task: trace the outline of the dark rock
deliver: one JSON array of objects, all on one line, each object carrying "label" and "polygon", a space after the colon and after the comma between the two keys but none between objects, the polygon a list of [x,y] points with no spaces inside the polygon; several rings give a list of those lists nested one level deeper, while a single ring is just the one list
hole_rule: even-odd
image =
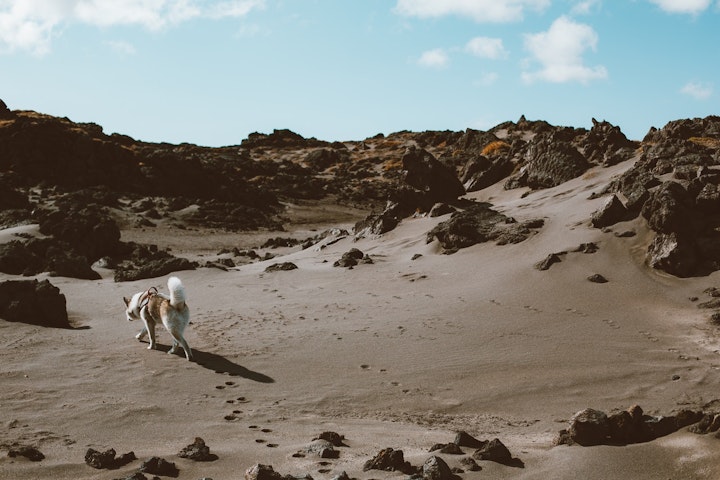
[{"label": "dark rock", "polygon": [[85,463],[90,466],[97,469],[117,469],[137,459],[134,452],[126,453],[116,458],[116,451],[112,448],[102,452],[89,448],[85,455]]},{"label": "dark rock", "polygon": [[720,430],[720,414],[708,413],[706,414],[700,414],[700,418],[698,420],[694,415],[691,419],[696,421],[687,424],[698,423],[690,428],[691,432],[700,434],[704,434],[716,432]]},{"label": "dark rock", "polygon": [[590,282],[597,283],[607,283],[608,281],[605,277],[599,274],[594,274],[590,276],[589,275],[588,279]]},{"label": "dark rock", "polygon": [[465,193],[465,189],[455,174],[444,166],[430,153],[422,149],[410,148],[406,152],[402,159],[403,170],[405,171],[404,180],[407,185],[427,194],[428,200],[432,200],[432,204],[439,202],[453,201]]},{"label": "dark rock", "polygon": [[244,476],[245,480],[282,480],[283,476],[279,473],[274,471],[272,465],[256,464],[246,470]]},{"label": "dark rock", "polygon": [[499,244],[518,243],[533,235],[534,231],[521,224],[520,225],[509,222],[507,217],[492,209],[489,203],[472,203],[466,205],[464,210],[456,212],[447,220],[440,223],[429,232],[426,237],[427,244],[437,238],[446,253],[453,253],[459,249],[468,247],[476,244],[494,240]]},{"label": "dark rock", "polygon": [[351,480],[351,479],[348,474],[344,471],[343,471],[338,474],[332,477],[331,480]]},{"label": "dark rock", "polygon": [[344,442],[345,438],[344,436],[332,431],[323,432],[316,438],[313,440],[324,440],[330,442],[333,446],[338,447],[343,447],[348,446]]},{"label": "dark rock", "polygon": [[165,251],[158,250],[156,245],[125,244],[124,248],[129,251],[121,253],[123,260],[117,264],[114,276],[115,282],[130,281],[160,277],[174,272],[186,270],[194,270],[197,264],[187,259],[174,256]]},{"label": "dark rock", "polygon": [[484,442],[477,439],[472,436],[464,431],[459,431],[456,435],[454,442],[452,442],[461,447],[463,446],[475,449],[481,448],[484,444]]},{"label": "dark rock", "polygon": [[648,248],[646,259],[649,266],[666,272],[679,277],[691,277],[697,270],[699,260],[697,250],[693,242],[689,241],[685,237],[675,233],[657,234]]},{"label": "dark rock", "polygon": [[28,446],[22,446],[18,448],[9,449],[8,456],[12,458],[19,457],[24,457],[31,461],[36,462],[42,461],[46,456],[36,448]]},{"label": "dark rock", "polygon": [[[142,473],[138,471],[120,479],[114,479],[117,480],[147,480],[147,477]],[[158,477],[154,477],[154,479],[156,478]]]},{"label": "dark rock", "polygon": [[574,251],[575,252],[579,252],[583,253],[590,254],[596,253],[599,249],[599,248],[597,244],[593,242],[588,242],[590,243],[583,243],[578,246]]},{"label": "dark rock", "polygon": [[422,477],[426,480],[453,480],[457,477],[452,472],[449,466],[442,458],[435,456],[430,456],[424,463],[422,467]]},{"label": "dark rock", "polygon": [[210,450],[202,438],[196,437],[193,443],[183,448],[178,454],[179,457],[191,459],[191,460],[204,462],[209,461],[214,461],[218,459],[218,456],[210,453]]},{"label": "dark rock", "polygon": [[275,263],[265,268],[265,272],[290,271],[298,268],[294,263],[290,262],[284,262],[280,263]]},{"label": "dark rock", "polygon": [[8,321],[28,323],[41,326],[57,328],[69,328],[65,297],[58,288],[54,286],[47,280],[40,282],[36,280],[28,280],[26,281],[7,281],[0,284],[0,316]]},{"label": "dark rock", "polygon": [[431,209],[429,213],[429,217],[436,217],[452,213],[456,211],[455,207],[452,206],[445,203],[436,203]]},{"label": "dark rock", "polygon": [[510,177],[505,185],[506,189],[516,188],[525,186],[535,189],[550,188],[582,175],[590,165],[577,148],[570,143],[572,136],[568,137],[563,131],[552,131],[537,135],[528,146],[524,155],[525,163],[519,173]]},{"label": "dark rock", "polygon": [[518,459],[513,458],[511,453],[503,443],[498,439],[496,438],[487,442],[481,447],[473,453],[472,458],[479,460],[484,460],[491,461],[505,465],[512,466],[522,466],[522,462]]},{"label": "dark rock", "polygon": [[7,106],[4,101],[0,98],[0,120],[4,120],[13,119],[15,115],[14,114]]},{"label": "dark rock", "polygon": [[148,473],[153,475],[157,475],[173,477],[178,477],[179,471],[175,464],[159,457],[153,457],[142,463],[139,472]]},{"label": "dark rock", "polygon": [[592,215],[591,222],[594,228],[603,228],[627,219],[628,215],[628,211],[620,200],[617,195],[613,195],[601,208]]},{"label": "dark rock", "polygon": [[342,255],[341,259],[337,260],[333,265],[335,267],[352,267],[357,265],[361,260],[365,258],[365,254],[357,248],[352,248],[350,251],[346,252]]},{"label": "dark rock", "polygon": [[610,427],[607,415],[603,412],[589,408],[578,412],[571,418],[568,433],[573,442],[583,446],[600,445],[606,443],[610,433]]},{"label": "dark rock", "polygon": [[347,161],[348,156],[347,151],[343,151],[330,148],[323,148],[314,150],[307,154],[305,158],[305,163],[311,168],[318,171],[322,171],[334,165]]},{"label": "dark rock", "polygon": [[469,457],[461,459],[459,463],[469,471],[479,471],[483,468],[479,465],[477,463],[473,458]]},{"label": "dark rock", "polygon": [[578,142],[582,149],[588,161],[595,164],[606,166],[611,166],[631,158],[634,154],[637,144],[629,139],[621,132],[620,128],[605,121],[599,122],[593,118],[592,121],[593,125],[590,131],[580,138]]},{"label": "dark rock", "polygon": [[650,227],[656,232],[665,234],[685,232],[689,226],[688,222],[690,217],[687,205],[690,200],[687,191],[677,182],[667,181],[651,194],[649,199],[645,203],[641,212],[644,218],[646,218]]},{"label": "dark rock", "polygon": [[455,455],[461,455],[465,453],[462,450],[457,444],[453,443],[446,444],[437,444],[432,447],[429,451],[431,452],[435,451],[439,451],[439,453]]},{"label": "dark rock", "polygon": [[379,452],[376,456],[365,463],[363,467],[363,471],[367,471],[372,469],[388,471],[399,471],[408,474],[414,473],[415,469],[410,464],[404,460],[404,455],[402,450],[395,450],[391,448],[385,448]]},{"label": "dark rock", "polygon": [[545,271],[549,269],[553,264],[563,262],[560,256],[564,254],[564,252],[559,253],[552,253],[548,255],[545,259],[535,264],[535,268],[541,271]]}]

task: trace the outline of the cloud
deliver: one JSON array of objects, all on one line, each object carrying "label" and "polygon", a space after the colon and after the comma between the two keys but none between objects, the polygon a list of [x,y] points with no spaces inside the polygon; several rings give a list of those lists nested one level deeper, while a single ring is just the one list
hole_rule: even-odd
[{"label": "cloud", "polygon": [[713,0],[648,0],[652,3],[669,13],[695,14],[699,14],[708,8],[711,4]]},{"label": "cloud", "polygon": [[418,64],[425,67],[432,68],[442,68],[446,67],[449,63],[449,57],[445,50],[438,48],[434,49],[423,52],[418,60]]},{"label": "cloud", "polygon": [[475,37],[468,42],[465,47],[466,51],[478,57],[492,59],[504,58],[508,55],[503,45],[502,39],[485,37]]},{"label": "cloud", "polygon": [[453,15],[468,17],[474,21],[482,23],[487,22],[496,23],[509,22],[521,20],[526,9],[531,9],[541,11],[550,5],[551,0],[398,0],[394,11],[401,15],[424,18],[429,18]]},{"label": "cloud", "polygon": [[58,30],[74,23],[103,27],[118,25],[136,25],[151,30],[160,30],[196,18],[221,19],[231,17],[242,17],[254,9],[263,7],[265,0],[232,0],[217,2],[205,0],[0,0],[0,53],[26,51],[40,55],[48,53],[54,36],[59,35]]},{"label": "cloud", "polygon": [[695,82],[689,82],[681,88],[680,92],[684,94],[692,97],[698,100],[704,100],[710,98],[713,94],[713,90],[712,85],[707,83]]},{"label": "cloud", "polygon": [[601,0],[583,0],[574,5],[571,9],[571,13],[574,15],[586,15],[591,14],[594,8],[600,8]]},{"label": "cloud", "polygon": [[587,49],[596,50],[598,41],[598,37],[595,31],[588,25],[576,22],[565,16],[561,16],[553,22],[548,31],[535,34],[525,34],[525,47],[531,54],[534,61],[540,64],[540,70],[533,72],[523,72],[522,76],[526,82],[543,81],[558,83],[563,83],[576,81],[584,83],[594,80],[607,78],[607,69],[603,66],[588,67],[583,63],[583,55]]}]

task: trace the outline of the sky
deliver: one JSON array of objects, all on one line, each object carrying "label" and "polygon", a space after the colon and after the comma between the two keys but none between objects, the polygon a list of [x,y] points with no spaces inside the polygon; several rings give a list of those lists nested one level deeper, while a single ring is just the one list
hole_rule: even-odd
[{"label": "sky", "polygon": [[214,146],[237,145],[251,133],[287,128],[304,136],[330,141],[356,140],[399,131],[487,129],[523,115],[530,120],[545,120],[554,125],[591,128],[593,118],[618,125],[629,138],[641,140],[649,130],[677,119],[720,115],[720,0],[0,0],[0,97],[12,110],[30,110],[102,125],[106,133],[121,133],[139,140]]}]

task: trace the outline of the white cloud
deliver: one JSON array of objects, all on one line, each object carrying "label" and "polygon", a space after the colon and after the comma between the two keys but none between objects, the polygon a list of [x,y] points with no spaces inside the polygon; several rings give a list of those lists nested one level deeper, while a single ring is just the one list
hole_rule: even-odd
[{"label": "white cloud", "polygon": [[601,0],[583,0],[574,5],[571,9],[571,13],[574,15],[586,15],[591,14],[594,8],[599,8]]},{"label": "white cloud", "polygon": [[503,58],[507,56],[507,52],[504,47],[502,39],[485,37],[475,37],[468,42],[465,47],[466,51],[476,56],[483,58],[494,59]]},{"label": "white cloud", "polygon": [[58,35],[57,31],[72,23],[79,23],[104,27],[119,25],[136,25],[152,30],[159,30],[195,18],[220,19],[230,17],[242,17],[254,9],[263,7],[265,0],[233,0],[218,2],[203,0],[0,0],[0,52],[28,51],[37,54],[44,54],[49,51],[53,36]]},{"label": "white cloud", "polygon": [[695,14],[699,14],[708,8],[711,4],[713,0],[648,0],[652,3],[669,13]]},{"label": "white cloud", "polygon": [[696,82],[689,82],[680,89],[681,93],[692,97],[699,100],[704,100],[710,98],[713,94],[713,89],[711,85],[706,83]]},{"label": "white cloud", "polygon": [[526,9],[542,10],[550,5],[551,0],[398,0],[394,11],[402,15],[425,18],[439,17],[449,15],[455,15],[468,17],[477,22],[508,22],[521,20]]},{"label": "white cloud", "polygon": [[556,83],[563,83],[575,81],[586,83],[592,80],[607,78],[607,69],[603,66],[588,67],[584,64],[583,55],[587,49],[595,51],[597,47],[598,37],[595,31],[588,25],[575,22],[566,16],[561,16],[553,22],[548,31],[535,34],[525,34],[525,47],[531,54],[534,61],[540,64],[541,69],[533,72],[525,72],[521,75],[526,82],[533,82],[538,80]]},{"label": "white cloud", "polygon": [[449,56],[444,50],[440,48],[433,49],[423,52],[418,61],[419,65],[430,68],[442,68],[446,67],[449,63]]}]

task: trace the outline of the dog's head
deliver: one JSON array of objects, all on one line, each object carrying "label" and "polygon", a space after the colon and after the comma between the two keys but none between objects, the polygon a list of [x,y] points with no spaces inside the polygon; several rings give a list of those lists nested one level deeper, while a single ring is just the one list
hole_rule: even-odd
[{"label": "dog's head", "polygon": [[128,321],[139,320],[140,318],[140,299],[143,293],[141,292],[134,294],[131,298],[123,297],[123,300],[126,306],[126,317]]}]

